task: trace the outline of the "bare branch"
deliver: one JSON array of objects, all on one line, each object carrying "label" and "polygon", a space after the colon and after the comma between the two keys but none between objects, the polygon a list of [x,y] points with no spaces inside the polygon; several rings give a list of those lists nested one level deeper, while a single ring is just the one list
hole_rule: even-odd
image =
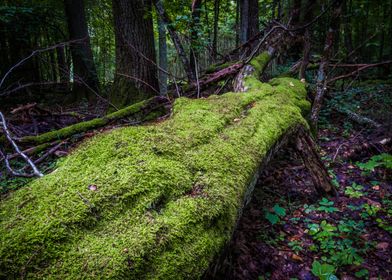
[{"label": "bare branch", "polygon": [[[2,112],[0,112],[0,122],[2,126],[3,130],[4,133],[7,139],[12,145],[15,150],[31,167],[33,171],[33,175],[40,177],[44,176],[43,175],[27,155],[22,152],[16,144],[14,140],[12,138],[7,127],[6,121],[4,116]],[[8,157],[9,156],[5,155],[5,161],[7,169],[14,175],[17,176],[21,176],[26,177],[26,174],[17,172],[12,169],[9,163]],[[28,175],[28,177],[33,177],[29,175]]]}]

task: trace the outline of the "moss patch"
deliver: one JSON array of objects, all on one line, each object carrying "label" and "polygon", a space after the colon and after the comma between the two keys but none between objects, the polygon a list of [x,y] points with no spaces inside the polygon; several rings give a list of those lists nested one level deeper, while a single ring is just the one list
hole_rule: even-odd
[{"label": "moss patch", "polygon": [[269,84],[256,83],[248,93],[232,93],[195,100],[180,98],[175,102],[173,118],[159,124],[146,126],[121,128],[97,136],[87,141],[63,161],[53,173],[35,180],[24,188],[12,193],[0,206],[0,276],[10,278],[24,276],[28,278],[73,279],[184,279],[199,278],[230,237],[248,185],[266,153],[283,133],[297,124],[306,124],[300,112],[306,107],[304,86],[292,79],[275,79]]}]

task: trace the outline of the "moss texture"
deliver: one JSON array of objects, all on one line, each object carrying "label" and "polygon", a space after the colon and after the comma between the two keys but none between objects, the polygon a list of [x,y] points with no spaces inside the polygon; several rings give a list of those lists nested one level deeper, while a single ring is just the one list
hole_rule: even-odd
[{"label": "moss texture", "polygon": [[20,139],[19,140],[20,143],[33,143],[38,144],[45,143],[51,141],[63,139],[78,133],[85,132],[89,130],[104,126],[112,121],[126,117],[132,117],[136,119],[149,120],[165,114],[165,110],[162,106],[154,110],[148,114],[144,114],[147,113],[142,110],[152,106],[156,103],[158,98],[151,98],[144,101],[142,101],[111,113],[101,118],[96,118],[88,121],[77,123],[61,129],[41,134],[37,136],[27,136]]},{"label": "moss texture", "polygon": [[13,193],[1,204],[0,211],[0,273],[0,277],[18,277],[56,279],[198,279],[231,236],[247,187],[265,155],[280,136],[293,126],[306,123],[301,114],[310,108],[305,99],[306,94],[303,84],[292,79],[273,79],[271,83],[254,85],[248,93],[232,93],[195,100],[181,98],[175,101],[173,118],[159,124],[137,127],[120,128],[88,140],[63,161],[53,173],[35,180],[24,188]]}]

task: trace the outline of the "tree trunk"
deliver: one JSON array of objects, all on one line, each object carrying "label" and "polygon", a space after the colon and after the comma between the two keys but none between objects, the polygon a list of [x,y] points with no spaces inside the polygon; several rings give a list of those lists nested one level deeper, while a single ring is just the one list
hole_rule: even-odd
[{"label": "tree trunk", "polygon": [[157,17],[158,24],[159,42],[159,67],[162,69],[157,72],[159,73],[158,78],[159,76],[160,94],[164,97],[167,93],[167,82],[168,76],[166,72],[168,68],[167,55],[166,29],[163,22],[160,17]]},{"label": "tree trunk", "polygon": [[194,83],[196,80],[196,74],[195,69],[191,67],[183,46],[177,33],[169,16],[166,12],[163,5],[162,0],[154,0],[154,3],[157,13],[164,23],[167,29],[175,47],[178,54],[182,62],[185,71],[187,75],[188,81],[190,83]]},{"label": "tree trunk", "polygon": [[318,120],[325,92],[327,90],[326,86],[327,86],[326,82],[327,80],[326,76],[330,58],[332,54],[333,49],[334,37],[336,32],[339,28],[340,21],[336,20],[340,17],[342,5],[342,1],[336,1],[333,6],[332,16],[330,26],[326,36],[324,51],[320,64],[317,76],[316,91],[316,95],[312,107],[310,119],[310,123],[314,133],[318,132],[317,131]]},{"label": "tree trunk", "polygon": [[[310,27],[304,31],[303,40],[303,59],[300,67],[299,74],[299,79],[306,79],[306,75],[305,74],[308,64],[309,64],[311,47],[311,33],[309,29]],[[304,16],[303,24],[306,24],[305,21],[311,21],[313,18],[313,10],[317,1],[315,0],[308,0],[307,2],[305,11]]]},{"label": "tree trunk", "polygon": [[254,36],[259,33],[259,1],[257,0],[248,0],[249,4],[248,13],[249,13],[248,18],[248,25],[247,40],[248,40]]},{"label": "tree trunk", "polygon": [[247,31],[248,33],[249,14],[249,0],[241,0],[240,3],[240,16],[241,14],[240,20],[241,24],[240,33],[240,40],[241,44],[244,44],[247,40],[248,36]]},{"label": "tree trunk", "polygon": [[214,3],[214,29],[213,38],[213,42],[212,51],[213,49],[212,55],[215,61],[217,57],[217,49],[218,33],[219,15],[219,10],[220,0],[215,0]]},{"label": "tree trunk", "polygon": [[[353,50],[353,48],[352,35],[350,23],[351,25],[351,18],[352,0],[348,1],[344,1],[343,7],[344,23],[344,42],[346,50],[347,55],[351,53]],[[351,56],[347,56],[348,60],[351,61]]]},{"label": "tree trunk", "polygon": [[197,66],[197,62],[199,59],[199,53],[200,45],[198,35],[200,28],[200,20],[201,12],[202,0],[193,0],[192,5],[191,21],[190,28],[190,40],[191,38],[190,45],[190,66],[193,70]]},{"label": "tree trunk", "polygon": [[151,1],[147,0],[135,0],[131,1],[125,0],[112,0],[113,10],[116,47],[116,70],[114,84],[110,96],[110,100],[117,108],[121,108],[130,104],[135,103],[148,98],[159,92],[159,86],[155,61],[156,61],[154,42],[153,24],[151,14]]},{"label": "tree trunk", "polygon": [[83,0],[64,0],[65,10],[67,20],[70,40],[81,40],[71,45],[71,50],[73,67],[74,83],[74,92],[77,98],[86,97],[92,102],[95,100],[96,95],[92,91],[98,91],[99,87],[98,79],[90,44],[90,41]]}]

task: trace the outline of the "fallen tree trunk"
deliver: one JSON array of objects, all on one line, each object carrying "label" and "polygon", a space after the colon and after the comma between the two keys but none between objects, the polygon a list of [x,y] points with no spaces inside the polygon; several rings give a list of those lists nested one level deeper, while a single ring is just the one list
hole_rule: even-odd
[{"label": "fallen tree trunk", "polygon": [[[10,278],[24,276],[31,278],[75,279],[80,278],[135,279],[196,279],[200,278],[231,237],[244,204],[251,194],[257,172],[281,138],[299,127],[308,127],[303,115],[310,111],[310,104],[306,100],[306,90],[301,82],[288,78],[275,79],[268,83],[262,83],[253,78],[246,79],[251,83],[245,93],[228,93],[203,99],[180,98],[175,101],[172,118],[160,123],[146,126],[120,128],[89,139],[58,165],[54,172],[32,182],[26,187],[11,194],[0,206],[0,275]],[[261,56],[255,58],[251,65],[260,65]]]},{"label": "fallen tree trunk", "polygon": [[53,141],[67,138],[75,134],[86,132],[90,130],[105,126],[106,125],[113,121],[128,117],[132,117],[136,120],[150,120],[155,118],[160,115],[161,117],[166,112],[163,105],[168,101],[165,97],[156,96],[147,100],[129,106],[100,118],[96,118],[88,121],[78,123],[53,131],[34,136],[27,136],[17,139],[19,143],[26,144],[41,144]]}]

